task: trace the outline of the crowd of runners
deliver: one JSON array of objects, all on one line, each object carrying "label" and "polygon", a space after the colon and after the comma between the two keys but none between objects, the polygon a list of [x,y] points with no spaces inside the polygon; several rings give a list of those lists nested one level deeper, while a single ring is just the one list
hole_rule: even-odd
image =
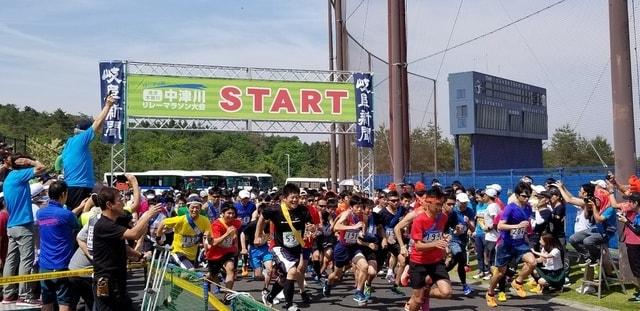
[{"label": "crowd of runners", "polygon": [[[44,310],[75,310],[81,297],[87,310],[131,310],[133,305],[127,293],[127,262],[149,260],[155,245],[171,245],[172,264],[188,269],[207,271],[206,278],[216,285],[223,301],[230,302],[229,291],[239,277],[260,280],[263,304],[271,306],[281,301],[284,310],[299,310],[294,301],[312,305],[319,295],[312,295],[306,287],[308,280],[321,284],[321,296],[329,297],[336,286],[346,283],[354,288],[353,305],[363,307],[375,299],[373,279],[381,276],[391,284],[390,289],[404,304],[406,310],[428,309],[430,298],[449,299],[453,291],[448,272],[455,268],[464,296],[479,290],[467,283],[467,275],[490,282],[485,295],[487,306],[494,307],[506,300],[508,285],[518,297],[526,297],[525,283],[531,283],[530,291],[541,293],[560,290],[566,285],[569,268],[568,243],[581,266],[592,267],[601,259],[601,248],[615,235],[617,223],[624,224],[623,236],[634,277],[640,276],[640,180],[634,176],[624,186],[611,175],[604,179],[585,182],[576,196],[572,195],[561,182],[551,178],[536,183],[526,175],[514,186],[493,184],[474,189],[457,182],[445,186],[437,182],[389,185],[372,193],[318,189],[301,189],[292,183],[268,192],[232,189],[172,190],[158,194],[152,190],[142,193],[134,175],[117,176],[117,185],[96,185],[89,145],[99,132],[114,98],[108,96],[102,111],[94,120],[78,124],[74,135],[67,141],[60,157],[64,176],[49,176],[44,165],[28,155],[15,153],[6,146],[0,146],[2,165],[0,169],[0,259],[4,277],[94,267],[94,276],[65,278],[4,286],[2,303],[26,306],[42,306]],[[566,207],[569,203],[577,208],[576,219],[567,219]],[[607,275],[616,274],[608,261],[602,264]],[[477,270],[470,269],[470,252],[475,254]],[[566,239],[566,223],[572,225],[575,233]],[[638,291],[628,300],[632,303],[640,301],[640,295]],[[592,286],[580,286],[581,294],[593,291]],[[403,287],[411,287],[410,295],[406,298]],[[163,304],[175,303],[171,298]]]}]

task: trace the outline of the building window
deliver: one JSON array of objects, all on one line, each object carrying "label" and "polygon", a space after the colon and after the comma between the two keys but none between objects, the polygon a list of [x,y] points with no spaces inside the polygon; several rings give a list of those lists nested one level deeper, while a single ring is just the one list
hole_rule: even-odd
[{"label": "building window", "polygon": [[456,99],[464,99],[466,96],[466,90],[464,89],[457,89],[456,92]]}]

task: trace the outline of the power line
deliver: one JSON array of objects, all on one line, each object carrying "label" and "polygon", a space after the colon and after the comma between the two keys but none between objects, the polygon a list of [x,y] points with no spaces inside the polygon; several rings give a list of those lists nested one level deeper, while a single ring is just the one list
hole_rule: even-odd
[{"label": "power line", "polygon": [[550,5],[524,16],[496,29],[473,38],[442,50],[428,55],[423,57],[418,58],[408,63],[407,66],[427,59],[457,48],[467,44],[478,40],[493,34],[497,32],[529,18],[547,10],[560,4],[567,0],[561,0]]},{"label": "power line", "polygon": [[361,0],[361,1],[355,9],[350,13],[346,19],[346,21],[345,22],[349,20],[358,10],[362,4],[363,4],[365,0]]},{"label": "power line", "polygon": [[[449,45],[451,42],[453,34],[454,33],[461,10],[464,0],[461,0],[454,20],[448,39],[446,47],[441,59],[439,67],[434,80],[434,85],[435,83],[434,88],[438,86],[436,82],[442,69],[443,65],[446,55],[446,51],[449,47]],[[424,121],[427,114],[426,110],[422,118],[420,125],[421,128],[424,124]],[[431,95],[427,102],[429,102],[434,94],[433,95],[433,91]],[[437,131],[437,127],[435,130]]]}]

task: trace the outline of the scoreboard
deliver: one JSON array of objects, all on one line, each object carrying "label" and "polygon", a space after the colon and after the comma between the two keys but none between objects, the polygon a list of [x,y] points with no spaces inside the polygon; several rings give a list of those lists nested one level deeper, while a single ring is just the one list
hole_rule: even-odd
[{"label": "scoreboard", "polygon": [[544,140],[548,139],[548,125],[546,89],[524,83],[482,73],[472,71],[449,74],[450,131],[452,135],[471,135],[475,134]]}]

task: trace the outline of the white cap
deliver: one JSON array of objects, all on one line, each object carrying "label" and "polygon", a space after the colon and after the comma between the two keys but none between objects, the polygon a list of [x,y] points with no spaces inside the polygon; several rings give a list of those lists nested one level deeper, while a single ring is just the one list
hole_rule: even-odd
[{"label": "white cap", "polygon": [[241,190],[243,191],[240,191],[238,195],[240,199],[243,199],[250,198],[251,195],[250,195],[249,191],[245,190]]},{"label": "white cap", "polygon": [[469,202],[469,198],[467,194],[462,192],[456,195],[456,200],[462,203],[464,203]]},{"label": "white cap", "polygon": [[497,191],[498,192],[499,192],[503,189],[502,188],[499,184],[490,184],[492,185],[487,185],[486,188],[489,189],[493,189]]},{"label": "white cap", "polygon": [[274,191],[278,191],[278,187],[274,187],[273,186],[272,191],[276,192]]},{"label": "white cap", "polygon": [[546,190],[544,186],[540,185],[534,185],[532,186],[531,187],[531,188],[534,192],[539,194],[540,193]]},{"label": "white cap", "polygon": [[43,184],[41,183],[30,184],[30,189],[31,197],[33,197],[39,194],[45,190]]},{"label": "white cap", "polygon": [[607,185],[605,181],[603,180],[597,180],[589,182],[594,185],[596,185],[602,188],[607,188]]},{"label": "white cap", "polygon": [[493,188],[488,188],[485,190],[485,194],[490,197],[495,198],[497,195],[497,190]]},{"label": "white cap", "polygon": [[257,199],[256,198],[256,197],[255,193],[251,193],[250,195],[250,199],[253,200]]},{"label": "white cap", "polygon": [[153,199],[157,196],[153,193],[149,193],[146,195],[146,199]]},{"label": "white cap", "polygon": [[300,193],[300,195],[307,195],[307,192],[305,190],[301,190]]},{"label": "white cap", "polygon": [[200,190],[200,197],[201,197],[203,198],[208,196],[208,192],[206,190],[202,190],[201,192]]}]

